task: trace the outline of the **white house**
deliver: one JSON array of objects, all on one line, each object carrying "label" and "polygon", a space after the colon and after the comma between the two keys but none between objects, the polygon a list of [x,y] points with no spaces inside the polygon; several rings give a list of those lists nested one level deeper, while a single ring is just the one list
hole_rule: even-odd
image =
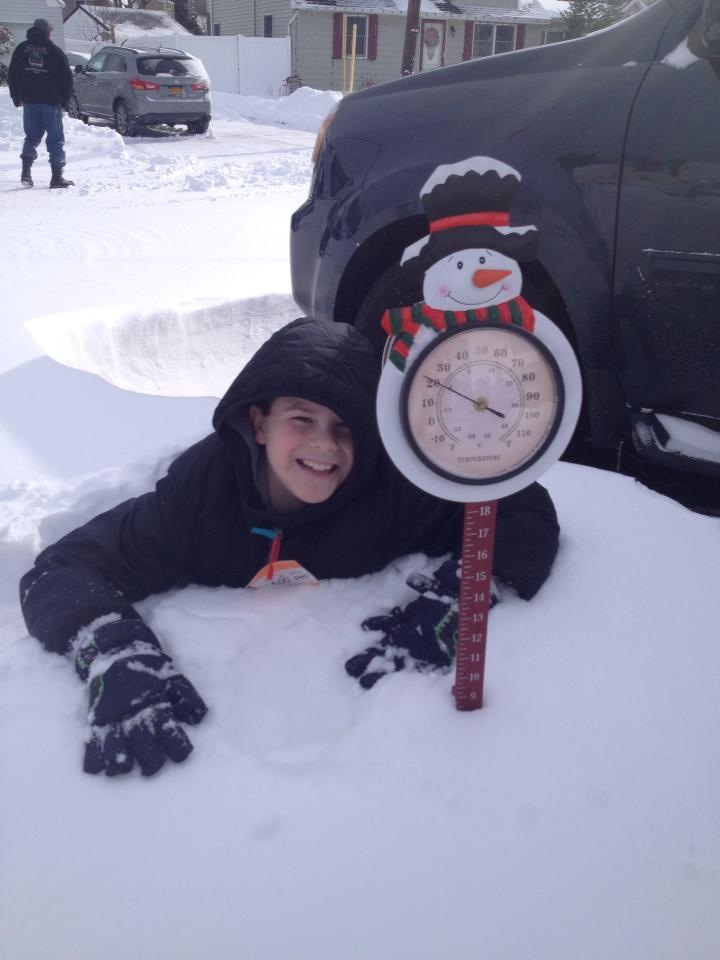
[{"label": "white house", "polygon": [[[399,76],[405,35],[407,0],[213,0],[212,8],[215,33],[265,37],[291,36],[292,73],[305,84],[318,89],[347,89],[350,57],[354,32],[356,61],[354,73],[354,89],[395,79]],[[425,71],[475,58],[493,55],[562,39],[563,32],[557,0],[430,0],[421,0],[420,19],[415,52],[415,71]]]},{"label": "white house", "polygon": [[[13,35],[16,44],[26,39],[26,32],[36,18],[43,18],[53,25],[53,41],[65,49],[63,22],[63,14],[65,10],[65,3],[61,0],[0,0],[0,24],[8,27]],[[9,54],[4,59],[9,61]]]}]

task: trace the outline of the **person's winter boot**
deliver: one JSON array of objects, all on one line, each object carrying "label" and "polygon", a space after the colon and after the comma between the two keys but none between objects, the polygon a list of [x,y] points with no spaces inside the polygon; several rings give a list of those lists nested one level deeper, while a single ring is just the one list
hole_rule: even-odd
[{"label": "person's winter boot", "polygon": [[50,184],[50,188],[66,188],[70,186],[74,186],[74,182],[65,179],[62,174],[63,168],[62,166],[53,164],[51,167],[52,176]]},{"label": "person's winter boot", "polygon": [[33,161],[29,158],[21,157],[22,163],[21,180],[21,184],[27,187],[33,187],[33,182],[31,174],[31,169]]}]

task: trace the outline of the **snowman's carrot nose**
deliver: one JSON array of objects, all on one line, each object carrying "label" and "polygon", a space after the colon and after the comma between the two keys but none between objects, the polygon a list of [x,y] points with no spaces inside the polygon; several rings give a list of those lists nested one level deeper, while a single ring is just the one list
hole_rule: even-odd
[{"label": "snowman's carrot nose", "polygon": [[486,269],[478,269],[473,274],[472,281],[475,286],[482,288],[492,285],[511,275],[512,270]]}]

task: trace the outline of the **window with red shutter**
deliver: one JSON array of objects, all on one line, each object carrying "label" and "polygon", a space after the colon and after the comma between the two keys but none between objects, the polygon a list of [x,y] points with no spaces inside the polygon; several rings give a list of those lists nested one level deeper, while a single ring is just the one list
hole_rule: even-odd
[{"label": "window with red shutter", "polygon": [[518,24],[516,28],[515,49],[524,49],[525,31],[525,24]]}]

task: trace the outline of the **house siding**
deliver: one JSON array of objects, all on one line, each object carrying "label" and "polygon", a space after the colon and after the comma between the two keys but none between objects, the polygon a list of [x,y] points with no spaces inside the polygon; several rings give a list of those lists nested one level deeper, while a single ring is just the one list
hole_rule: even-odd
[{"label": "house siding", "polygon": [[246,0],[214,0],[213,7],[214,23],[221,24],[221,35],[228,35],[239,34],[247,36],[253,36],[252,11],[252,4]]},{"label": "house siding", "polygon": [[[291,26],[291,34],[293,42],[293,72],[298,73],[304,84],[319,89],[343,90],[343,59],[333,59],[333,16],[321,12],[299,11],[298,16]],[[355,90],[399,78],[400,73],[404,35],[405,18],[378,16],[377,57],[373,61],[361,56],[356,59],[354,85]],[[345,87],[350,86],[350,59],[345,62]]]},{"label": "house siding", "polygon": [[290,28],[292,47],[292,73],[299,75],[304,84],[317,89],[341,89],[341,84],[333,88],[332,32],[333,28],[332,14],[299,11],[297,16]]},{"label": "house siding", "polygon": [[[6,26],[11,30],[16,44],[26,39],[26,31],[35,19],[42,17],[53,25],[53,41],[64,48],[65,41],[62,16],[64,10],[59,6],[49,6],[47,0],[0,0],[0,23]],[[4,59],[9,60],[9,56]]]},{"label": "house siding", "polygon": [[264,16],[272,16],[272,37],[284,37],[288,35],[288,25],[291,13],[289,0],[256,0],[255,36],[263,37]]},{"label": "house siding", "polygon": [[543,32],[549,29],[548,25],[542,25],[526,24],[525,31],[525,48],[542,45]]}]

